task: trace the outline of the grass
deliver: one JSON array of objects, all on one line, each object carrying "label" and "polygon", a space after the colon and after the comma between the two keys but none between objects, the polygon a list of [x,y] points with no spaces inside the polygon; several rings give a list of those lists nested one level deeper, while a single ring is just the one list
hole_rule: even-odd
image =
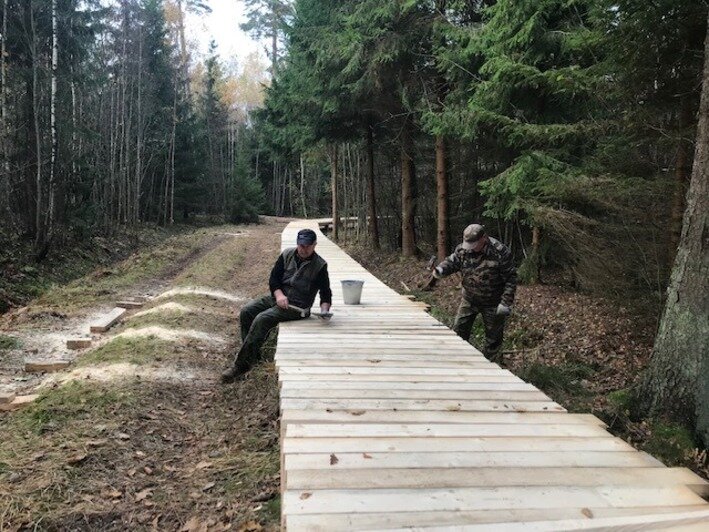
[{"label": "grass", "polygon": [[36,304],[64,311],[68,311],[100,302],[106,302],[125,291],[150,280],[163,276],[202,245],[202,241],[209,234],[205,230],[188,234],[175,235],[166,239],[158,245],[135,252],[130,257],[115,265],[98,269],[86,277],[71,282],[64,286],[51,289],[38,300]]},{"label": "grass", "polygon": [[162,340],[152,335],[145,337],[137,337],[133,338],[117,337],[100,347],[86,353],[77,359],[77,366],[82,367],[121,362],[142,365],[157,361],[174,359],[178,346],[173,342]]},{"label": "grass", "polygon": [[234,277],[240,269],[245,257],[244,242],[242,238],[228,238],[215,249],[202,257],[180,274],[176,281],[176,285],[186,285],[195,284],[218,287],[223,286],[224,282]]},{"label": "grass", "polygon": [[579,363],[567,363],[556,366],[547,365],[537,362],[533,362],[519,369],[518,376],[524,380],[531,383],[545,392],[550,392],[554,391],[572,394],[578,394],[584,392],[580,381],[590,378],[595,372],[593,369],[586,365]]},{"label": "grass", "polygon": [[0,333],[0,351],[16,349],[21,346],[20,340],[14,337],[5,335]]}]

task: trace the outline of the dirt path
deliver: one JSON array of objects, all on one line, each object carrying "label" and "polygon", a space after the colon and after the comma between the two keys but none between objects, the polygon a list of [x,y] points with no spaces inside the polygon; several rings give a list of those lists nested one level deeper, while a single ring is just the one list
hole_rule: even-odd
[{"label": "dirt path", "polygon": [[[57,288],[29,306],[3,319],[0,333],[20,339],[20,348],[0,352],[0,387],[21,392],[40,392],[41,398],[23,410],[0,416],[0,530],[37,529],[166,530],[247,530],[278,529],[279,515],[279,467],[277,383],[272,364],[261,365],[241,384],[224,387],[216,379],[238,344],[238,310],[249,298],[267,291],[267,275],[280,247],[280,234],[286,222],[270,220],[260,226],[227,226],[197,230],[194,234],[168,239],[163,246],[147,250],[110,269],[98,271],[70,285]],[[114,300],[139,295],[154,296],[143,308],[132,311],[120,324],[97,340],[89,351],[69,352],[64,347],[65,338],[82,332],[92,318],[111,307]],[[22,359],[40,353],[44,356],[73,359],[69,370],[57,374],[28,377],[21,372]]]}]

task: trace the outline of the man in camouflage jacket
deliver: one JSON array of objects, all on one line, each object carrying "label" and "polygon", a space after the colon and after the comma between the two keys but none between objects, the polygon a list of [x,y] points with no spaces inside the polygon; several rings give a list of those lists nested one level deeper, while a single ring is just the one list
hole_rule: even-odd
[{"label": "man in camouflage jacket", "polygon": [[[282,322],[302,319],[308,315],[318,293],[320,298],[321,319],[327,319],[332,301],[332,295],[326,261],[315,252],[316,242],[316,233],[309,229],[302,229],[297,233],[296,247],[283,250],[272,269],[269,280],[270,293],[248,303],[240,312],[240,322],[242,345],[229,368],[222,373],[221,379],[225,384],[240,379],[259,360],[261,348],[270,331]],[[304,309],[308,312],[305,316],[297,309]]]},{"label": "man in camouflage jacket", "polygon": [[464,231],[462,243],[456,247],[455,251],[435,268],[429,286],[434,287],[436,280],[460,271],[462,278],[462,299],[455,319],[454,330],[462,339],[469,340],[473,324],[478,314],[482,317],[486,339],[483,353],[492,362],[501,362],[500,352],[506,318],[510,314],[516,290],[516,273],[511,252],[504,244],[486,234],[483,225],[471,224]]}]

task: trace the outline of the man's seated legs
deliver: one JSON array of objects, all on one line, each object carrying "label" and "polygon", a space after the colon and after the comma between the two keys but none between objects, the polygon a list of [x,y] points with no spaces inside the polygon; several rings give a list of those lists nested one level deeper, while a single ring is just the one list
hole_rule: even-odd
[{"label": "man's seated legs", "polygon": [[[281,322],[301,319],[300,312],[282,309],[276,306],[272,296],[266,296],[248,304],[240,314],[240,319],[244,320],[241,325],[242,335],[248,331],[243,338],[242,345],[235,357],[232,367],[221,375],[224,382],[229,382],[246,373],[259,359],[261,355],[261,348],[270,331]],[[266,306],[268,302],[272,302],[272,306]]]}]

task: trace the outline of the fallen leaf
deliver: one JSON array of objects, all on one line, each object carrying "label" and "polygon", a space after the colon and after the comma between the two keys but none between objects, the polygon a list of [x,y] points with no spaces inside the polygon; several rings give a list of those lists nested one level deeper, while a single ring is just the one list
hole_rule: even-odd
[{"label": "fallen leaf", "polygon": [[353,410],[355,411],[350,411],[349,413],[354,416],[360,416],[365,414],[367,412],[364,410]]},{"label": "fallen leaf", "polygon": [[254,521],[249,521],[239,526],[236,532],[259,532],[263,530],[263,527],[258,523]]},{"label": "fallen leaf", "polygon": [[81,463],[87,458],[87,454],[83,453],[79,453],[71,457],[67,460],[67,464],[72,465],[76,465]]},{"label": "fallen leaf", "polygon": [[331,454],[330,457],[330,465],[334,465],[338,463],[339,461],[335,454]]},{"label": "fallen leaf", "polygon": [[251,502],[264,502],[268,501],[272,499],[276,496],[276,492],[262,492],[252,499],[251,498]]},{"label": "fallen leaf", "polygon": [[207,491],[214,487],[215,486],[215,482],[209,482],[202,487],[202,491]]},{"label": "fallen leaf", "polygon": [[145,466],[143,469],[143,470],[147,475],[151,475],[153,472],[152,468]]},{"label": "fallen leaf", "polygon": [[99,447],[104,445],[108,442],[107,441],[106,439],[99,439],[95,440],[88,440],[86,441],[86,445],[90,447]]},{"label": "fallen leaf", "polygon": [[212,462],[204,461],[200,461],[195,467],[195,469],[204,469],[209,468],[213,466],[213,464]]},{"label": "fallen leaf", "polygon": [[593,518],[593,514],[591,510],[588,508],[583,508],[581,511],[581,513],[585,516],[589,518]]},{"label": "fallen leaf", "polygon": [[129,434],[120,432],[116,434],[116,437],[117,439],[126,440],[130,439],[130,435]]},{"label": "fallen leaf", "polygon": [[201,532],[207,530],[207,525],[200,520],[198,516],[194,516],[187,521],[180,530],[180,532]]},{"label": "fallen leaf", "polygon": [[152,490],[150,487],[139,492],[135,495],[135,502],[139,502],[143,500],[152,495]]},{"label": "fallen leaf", "polygon": [[313,493],[309,492],[303,492],[300,496],[299,498],[302,500],[305,500],[311,497]]},{"label": "fallen leaf", "polygon": [[461,406],[459,405],[451,405],[447,407],[448,412],[449,411],[459,411],[461,410]]},{"label": "fallen leaf", "polygon": [[147,455],[144,452],[140,451],[136,451],[135,454],[136,457],[141,458],[145,457]]},{"label": "fallen leaf", "polygon": [[367,453],[363,453],[363,458],[368,459],[372,459],[373,457]]}]

